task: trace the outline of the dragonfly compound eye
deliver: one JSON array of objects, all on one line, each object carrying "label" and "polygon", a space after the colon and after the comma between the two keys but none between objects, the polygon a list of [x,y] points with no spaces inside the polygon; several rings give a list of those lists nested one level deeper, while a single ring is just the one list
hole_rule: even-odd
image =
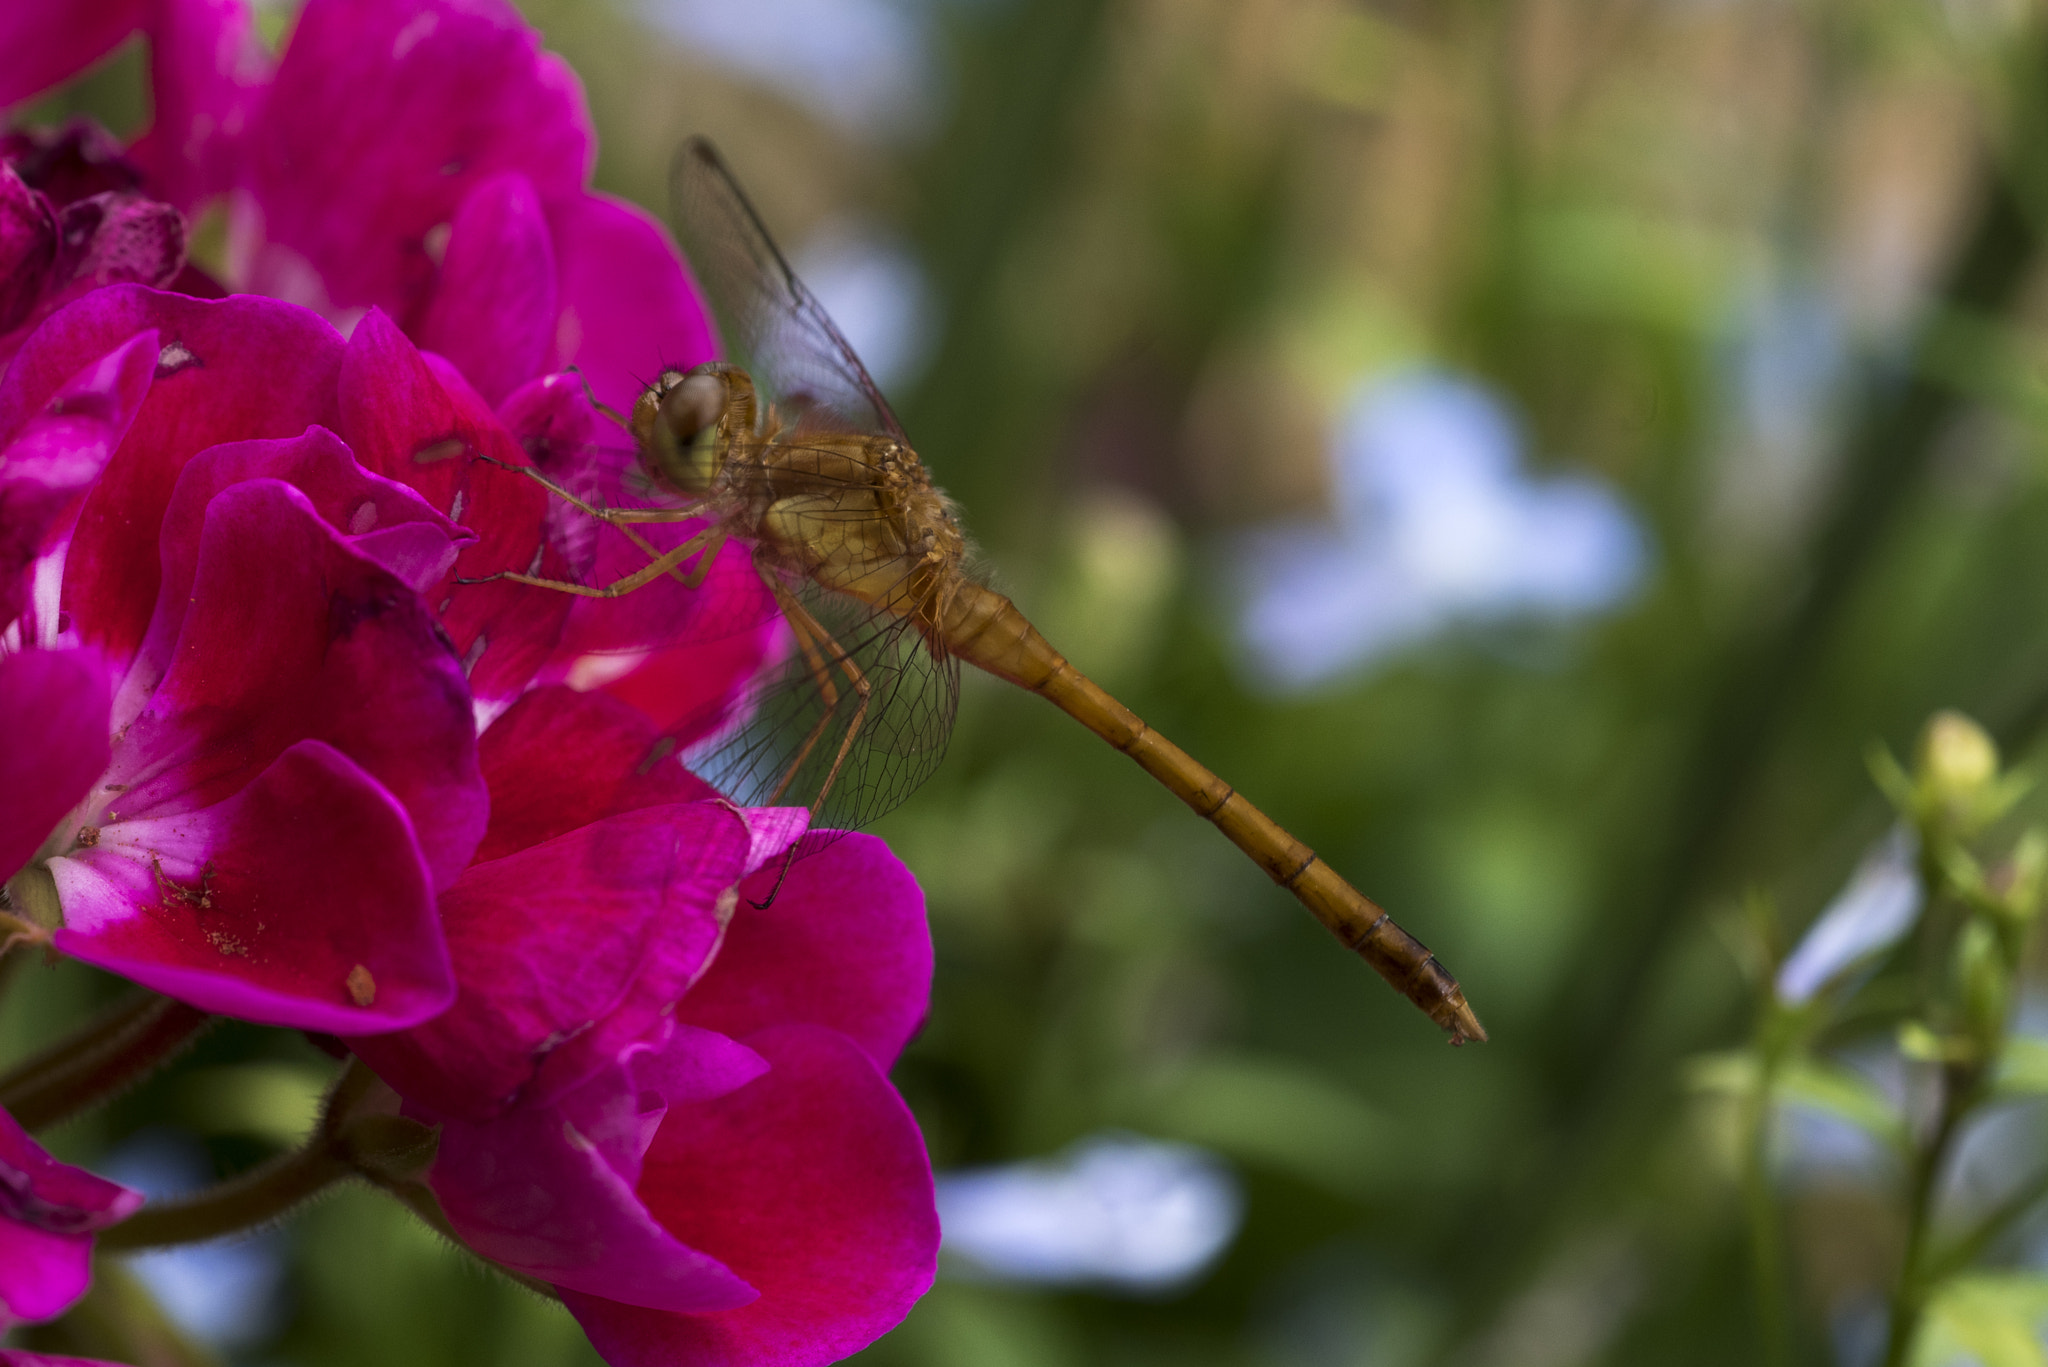
[{"label": "dragonfly compound eye", "polygon": [[652,434],[652,454],[662,474],[684,492],[697,493],[707,490],[717,475],[721,462],[720,429],[728,407],[728,389],[724,379],[713,373],[693,373],[665,387],[659,403],[659,420]]}]

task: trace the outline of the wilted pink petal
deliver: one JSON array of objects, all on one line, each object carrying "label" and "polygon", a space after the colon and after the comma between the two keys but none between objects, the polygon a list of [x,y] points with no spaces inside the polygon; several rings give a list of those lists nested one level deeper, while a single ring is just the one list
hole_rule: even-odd
[{"label": "wilted pink petal", "polygon": [[601,400],[624,413],[666,367],[689,369],[718,357],[713,327],[677,250],[657,221],[640,208],[602,195],[584,193],[549,202],[549,218],[559,269],[561,316],[557,364],[578,366]]},{"label": "wilted pink petal", "polygon": [[644,809],[596,821],[534,847],[470,867],[441,897],[441,917],[459,984],[458,1001],[445,1015],[401,1036],[358,1042],[357,1052],[405,1097],[439,1115],[483,1121],[515,1105],[540,1106],[616,1061],[629,1045],[649,1034],[701,971],[717,940],[748,850],[748,829],[735,809],[716,801]]},{"label": "wilted pink petal", "polygon": [[920,1134],[900,1098],[859,1046],[830,1030],[795,1024],[756,1033],[741,1040],[770,1063],[768,1074],[722,1098],[668,1110],[648,1152],[636,1192],[655,1219],[681,1242],[716,1258],[760,1292],[760,1299],[737,1309],[701,1314],[675,1314],[628,1305],[585,1290],[565,1289],[564,1301],[612,1367],[663,1367],[685,1361],[696,1367],[805,1367],[837,1361],[895,1326],[931,1283],[939,1234],[929,1168]]},{"label": "wilted pink petal", "polygon": [[25,321],[46,292],[57,258],[59,246],[56,210],[45,196],[27,185],[10,166],[0,160],[0,333],[10,332]]},{"label": "wilted pink petal", "polygon": [[429,873],[404,812],[372,777],[327,743],[305,740],[288,748],[255,777],[218,803],[159,816],[107,821],[91,844],[49,862],[67,921],[54,938],[57,949],[201,1008],[267,1024],[339,1033],[399,1029],[433,1017],[454,999],[454,982],[437,923]]},{"label": "wilted pink petal", "polygon": [[39,326],[16,358],[0,423],[32,402],[37,407],[77,368],[147,327],[156,329],[160,346],[153,383],[126,437],[84,503],[66,564],[65,603],[86,642],[98,644],[118,663],[130,658],[143,636],[156,601],[159,578],[158,528],[180,471],[192,454],[225,441],[299,436],[310,424],[339,428],[334,400],[342,353],[341,339],[325,322],[302,308],[251,296],[203,300],[118,284],[92,292]]},{"label": "wilted pink petal", "polygon": [[144,0],[81,0],[64,4],[21,3],[0,7],[0,107],[16,104],[80,72],[106,54],[139,25],[148,7]]},{"label": "wilted pink petal", "polygon": [[415,333],[421,346],[451,360],[484,400],[495,405],[516,389],[552,367],[557,318],[554,251],[538,197],[524,175],[508,172],[482,181],[457,210],[430,304]]},{"label": "wilted pink petal", "polygon": [[108,191],[68,204],[59,212],[60,251],[55,284],[81,291],[124,282],[155,286],[167,285],[185,265],[184,221],[172,206],[134,192]]},{"label": "wilted pink petal", "polygon": [[508,4],[482,0],[462,4],[391,0],[311,0],[302,13],[247,145],[248,185],[261,216],[260,241],[246,286],[271,292],[308,268],[333,308],[381,308],[410,323],[423,305],[435,272],[429,237],[448,225],[476,185],[501,172],[522,172],[544,198],[580,189],[595,153],[579,84],[565,62],[541,50],[537,36]]},{"label": "wilted pink petal", "polygon": [[127,785],[114,806],[134,819],[208,807],[237,791],[290,745],[307,738],[327,741],[368,772],[406,811],[438,888],[466,867],[488,819],[469,702],[458,668],[416,593],[349,548],[342,536],[318,517],[304,493],[275,480],[258,480],[228,487],[207,504],[192,588],[168,669],[145,708],[126,728],[109,770],[109,781]]},{"label": "wilted pink petal", "polygon": [[143,189],[143,173],[129,158],[123,144],[95,121],[76,116],[55,129],[17,126],[0,134],[0,154],[27,185],[43,194],[57,209],[107,191],[135,192]]},{"label": "wilted pink petal", "polygon": [[506,582],[457,584],[455,578],[478,578],[505,570],[560,573],[560,561],[544,556],[542,536],[551,498],[539,483],[503,466],[529,463],[509,435],[460,377],[436,369],[383,313],[373,311],[360,322],[350,340],[341,378],[342,432],[364,466],[416,489],[430,505],[476,533],[478,540],[463,550],[450,579],[427,592],[430,601],[466,666],[472,690],[481,701],[516,697],[553,647],[572,600],[563,593]]},{"label": "wilted pink petal", "polygon": [[182,630],[193,593],[205,519],[214,497],[235,485],[261,479],[281,480],[305,495],[313,511],[354,550],[381,565],[417,591],[439,581],[471,535],[431,508],[407,486],[376,476],[359,465],[338,438],[323,428],[311,427],[295,439],[227,443],[197,454],[182,470],[161,523],[162,577],[159,606],[123,688],[124,705],[117,708],[117,723],[124,727],[162,679]]},{"label": "wilted pink petal", "polygon": [[[80,500],[124,438],[149,389],[159,347],[155,331],[144,331],[90,362],[57,387],[40,406],[3,428],[5,445],[0,448],[0,628],[26,609],[32,563],[60,537]],[[0,389],[0,412],[5,412],[14,393],[12,373]]]},{"label": "wilted pink petal", "polygon": [[659,748],[660,737],[639,713],[613,700],[560,687],[538,688],[522,697],[485,731],[479,743],[480,760],[491,794],[490,822],[476,859],[493,860],[568,833],[601,818],[644,807],[718,797],[717,793]]},{"label": "wilted pink petal", "polygon": [[4,1110],[0,1110],[0,1332],[18,1322],[48,1319],[60,1314],[82,1295],[89,1284],[92,1234],[126,1218],[143,1203],[141,1194],[55,1160],[42,1150]]},{"label": "wilted pink petal", "polygon": [[90,650],[28,650],[0,657],[0,731],[9,738],[0,748],[0,883],[25,866],[67,811],[83,800],[108,763],[110,685],[103,662]]},{"label": "wilted pink petal", "polygon": [[782,871],[778,860],[747,880],[717,959],[681,1005],[677,1019],[742,1038],[770,1025],[802,1021],[828,1027],[855,1039],[880,1068],[887,1069],[923,1021],[929,999],[933,960],[923,895],[908,869],[875,837],[853,833],[794,863],[770,906],[761,907]]},{"label": "wilted pink petal", "polygon": [[741,1306],[754,1299],[754,1289],[713,1258],[679,1240],[652,1217],[635,1191],[645,1150],[668,1114],[746,1086],[768,1066],[752,1050],[709,1032],[678,1028],[658,1053],[642,1054],[613,1066],[556,1105],[523,1109],[484,1125],[446,1122],[429,1181],[451,1223],[469,1246],[491,1260],[563,1287],[603,1291],[615,1301],[670,1310],[708,1310]]},{"label": "wilted pink petal", "polygon": [[252,126],[252,115],[268,85],[272,63],[255,33],[248,7],[240,0],[157,0],[149,24],[152,125],[130,152],[147,173],[153,194],[188,212],[202,200],[232,186],[242,139]]}]

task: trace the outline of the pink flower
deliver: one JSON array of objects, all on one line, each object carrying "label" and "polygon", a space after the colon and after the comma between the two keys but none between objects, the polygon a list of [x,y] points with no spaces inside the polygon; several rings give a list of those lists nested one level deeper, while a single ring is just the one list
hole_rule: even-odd
[{"label": "pink flower", "polygon": [[16,1323],[54,1318],[84,1294],[89,1281],[93,1234],[127,1217],[143,1203],[141,1194],[55,1160],[31,1140],[5,1111],[0,1109],[0,1333]]},{"label": "pink flower", "polygon": [[0,137],[0,358],[11,353],[29,327],[88,290],[118,281],[162,286],[178,278],[185,265],[185,225],[176,210],[139,192],[140,175],[109,136],[89,124],[75,123],[53,135],[17,132]]},{"label": "pink flower", "polygon": [[[427,1179],[457,1232],[483,1255],[554,1284],[613,1363],[822,1364],[894,1326],[931,1280],[938,1236],[924,1145],[885,1072],[925,1011],[931,967],[921,894],[881,843],[855,835],[796,865],[772,907],[761,910],[802,814],[734,809],[666,756],[722,719],[770,648],[772,605],[743,544],[729,544],[700,591],[665,582],[612,604],[481,579],[510,568],[600,581],[642,553],[566,508],[515,466],[586,481],[592,444],[617,443],[584,395],[624,408],[661,367],[710,359],[712,333],[677,253],[651,217],[585,188],[594,148],[576,80],[500,0],[310,0],[280,60],[264,55],[237,0],[98,0],[66,28],[0,19],[0,91],[31,92],[146,25],[157,123],[126,155],[159,207],[228,203],[227,283],[255,293],[207,301],[50,269],[29,295],[0,404],[0,622],[26,650],[0,660],[0,704],[40,710],[53,671],[99,671],[66,726],[107,746],[72,757],[57,795],[0,823],[63,904],[57,947],[213,1010],[343,1034],[443,1136]],[[58,220],[92,182],[83,143],[36,191]],[[40,203],[20,194],[23,254],[42,250]],[[187,269],[173,288],[208,295],[211,283]],[[54,746],[20,762],[61,769]]]},{"label": "pink flower", "polygon": [[[466,535],[404,487],[363,470],[332,431],[345,346],[326,324],[297,307],[255,298],[205,302],[126,286],[94,291],[37,329],[0,383],[0,471],[35,461],[70,469],[117,442],[63,544],[60,616],[38,603],[15,630],[74,637],[92,648],[113,701],[99,741],[107,760],[51,836],[40,864],[63,909],[56,947],[204,1008],[271,1023],[329,1030],[397,1029],[442,1011],[454,993],[433,895],[466,865],[486,819],[468,695],[460,670],[417,590],[444,577]],[[48,655],[31,651],[8,661],[11,674]],[[37,712],[9,716],[9,730],[34,728]],[[77,404],[96,421],[66,425]]]},{"label": "pink flower", "polygon": [[[496,804],[479,859],[442,901],[461,994],[451,1012],[415,1030],[355,1042],[421,1118],[444,1122],[439,1155],[427,1179],[456,1229],[477,1252],[554,1285],[612,1363],[821,1363],[836,1360],[895,1324],[930,1283],[937,1236],[929,1167],[917,1129],[884,1073],[923,1017],[932,964],[920,893],[881,842],[855,835],[796,865],[770,909],[757,908],[781,870],[776,857],[802,832],[801,813],[741,812],[711,798],[683,772],[644,767],[657,733],[644,717],[605,697],[554,689],[531,693],[484,734],[484,763]],[[563,888],[584,889],[575,917],[560,916]]]},{"label": "pink flower", "polygon": [[[577,363],[603,400],[622,408],[668,361],[711,352],[709,327],[666,236],[644,211],[586,189],[596,149],[578,80],[507,4],[408,0],[310,0],[274,70],[254,39],[246,10],[230,0],[162,0],[149,13],[134,5],[93,5],[109,26],[148,24],[157,122],[134,151],[157,194],[184,209],[223,193],[232,201],[231,285],[308,304],[342,322],[380,308],[423,345],[449,358],[492,405],[539,376]],[[45,76],[74,69],[25,55],[19,62]],[[94,45],[76,41],[64,49],[75,59]]]}]

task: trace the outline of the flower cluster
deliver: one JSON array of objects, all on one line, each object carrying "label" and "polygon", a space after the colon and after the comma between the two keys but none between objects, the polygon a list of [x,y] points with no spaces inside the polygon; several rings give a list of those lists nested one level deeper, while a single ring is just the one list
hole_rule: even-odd
[{"label": "flower cluster", "polygon": [[[853,835],[783,871],[804,811],[735,808],[672,757],[680,718],[722,715],[772,646],[766,625],[718,641],[677,644],[659,591],[603,604],[488,577],[509,569],[564,573],[557,501],[528,471],[571,463],[641,377],[713,356],[712,332],[679,257],[652,219],[586,188],[594,147],[578,83],[506,6],[485,0],[310,0],[280,58],[265,52],[236,0],[106,1],[0,17],[0,104],[33,95],[145,29],[157,123],[127,149],[89,126],[12,136],[0,153],[0,573],[0,928],[207,1012],[338,1037],[389,1086],[389,1108],[439,1135],[418,1194],[471,1250],[556,1291],[613,1363],[825,1363],[893,1326],[929,1283],[938,1238],[923,1142],[885,1073],[924,1013],[932,964],[919,889],[881,843]],[[0,1111],[0,1317],[48,1318],[82,1293],[92,1233],[133,1213],[139,1197],[49,1159]],[[211,274],[185,262],[185,222],[218,206],[228,247]],[[715,597],[763,593],[741,546],[728,547],[705,590]]]}]

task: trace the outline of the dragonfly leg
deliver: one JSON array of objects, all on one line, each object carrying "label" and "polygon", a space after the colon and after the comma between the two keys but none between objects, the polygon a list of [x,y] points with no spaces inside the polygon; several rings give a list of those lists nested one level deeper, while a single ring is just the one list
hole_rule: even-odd
[{"label": "dragonfly leg", "polygon": [[614,409],[597,398],[588,380],[579,366],[572,364],[565,367],[565,371],[575,375],[582,387],[586,400],[593,409],[609,419],[622,429],[629,429],[628,420]]},{"label": "dragonfly leg", "polygon": [[830,644],[830,636],[784,587],[771,581],[771,587],[790,624],[795,641],[807,664],[825,702],[825,710],[800,747],[782,778],[764,805],[776,805],[793,782],[829,723],[839,704],[839,691],[832,679],[829,666],[819,649],[820,644]]},{"label": "dragonfly leg", "polygon": [[685,587],[693,590],[701,587],[712,564],[723,547],[727,535],[721,523],[707,530],[713,533],[702,549],[702,554],[687,576],[682,581]]},{"label": "dragonfly leg", "polygon": [[[773,805],[790,786],[825,730],[838,706],[841,694],[831,679],[831,666],[841,669],[859,699],[832,764],[808,809],[813,822],[834,785],[864,724],[871,702],[872,684],[851,657],[784,586],[771,580],[771,586],[826,701],[826,710],[801,747],[767,805]],[[774,887],[762,901],[751,903],[757,908],[765,908],[774,902],[802,846],[801,839],[786,852]],[[829,664],[818,651],[821,646],[832,653]]]},{"label": "dragonfly leg", "polygon": [[[713,548],[724,539],[724,529],[715,524],[666,552],[655,554],[652,547],[645,548],[656,557],[647,565],[606,585],[595,586],[512,571],[501,571],[490,575],[458,579],[458,583],[467,585],[504,581],[551,589],[580,596],[605,599],[621,597],[665,574],[671,573],[688,557],[708,547]],[[701,583],[701,573],[693,570],[693,576]]]}]

